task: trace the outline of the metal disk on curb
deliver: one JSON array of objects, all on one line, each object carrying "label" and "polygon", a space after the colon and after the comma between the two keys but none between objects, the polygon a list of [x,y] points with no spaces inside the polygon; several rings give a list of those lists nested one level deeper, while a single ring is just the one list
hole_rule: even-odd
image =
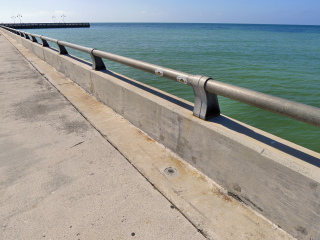
[{"label": "metal disk on curb", "polygon": [[164,172],[166,175],[172,176],[177,174],[177,170],[176,169],[172,167],[169,167],[165,169]]}]

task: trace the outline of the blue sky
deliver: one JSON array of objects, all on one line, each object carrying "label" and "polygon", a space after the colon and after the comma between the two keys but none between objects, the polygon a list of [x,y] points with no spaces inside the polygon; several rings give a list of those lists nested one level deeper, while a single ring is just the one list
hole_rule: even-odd
[{"label": "blue sky", "polygon": [[[230,0],[164,0],[160,1],[146,0],[93,0],[89,1],[81,0],[57,0],[53,1],[33,0],[1,0],[0,9],[0,22],[13,22],[12,16],[22,15],[21,21],[26,23],[33,22],[53,22],[52,16],[55,16],[55,22],[62,22],[61,14],[65,14],[65,22],[171,22],[216,23],[246,23],[269,24],[297,24],[320,25],[320,0]],[[14,18],[15,22],[19,22],[19,18]]]}]

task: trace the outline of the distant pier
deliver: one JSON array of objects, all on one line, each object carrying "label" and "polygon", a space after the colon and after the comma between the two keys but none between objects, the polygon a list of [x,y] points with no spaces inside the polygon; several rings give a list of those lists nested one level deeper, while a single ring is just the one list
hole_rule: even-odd
[{"label": "distant pier", "polygon": [[17,29],[26,29],[51,28],[75,28],[90,27],[90,24],[88,23],[15,23],[13,24],[1,24],[1,25],[12,28]]}]

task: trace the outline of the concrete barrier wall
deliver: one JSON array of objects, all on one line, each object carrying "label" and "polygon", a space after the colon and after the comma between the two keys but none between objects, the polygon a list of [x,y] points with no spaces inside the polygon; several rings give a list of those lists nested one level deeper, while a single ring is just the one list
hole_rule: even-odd
[{"label": "concrete barrier wall", "polygon": [[93,71],[89,65],[68,56],[60,55],[56,51],[49,48],[43,48],[40,44],[34,43],[10,32],[6,32],[24,46],[72,80],[154,139],[167,147],[204,173],[209,177],[228,190],[230,195],[248,205],[298,239],[320,239],[320,154],[314,152],[232,119],[225,116],[220,116],[208,121],[204,121],[192,115],[192,105],[188,102],[108,70],[100,71]]}]

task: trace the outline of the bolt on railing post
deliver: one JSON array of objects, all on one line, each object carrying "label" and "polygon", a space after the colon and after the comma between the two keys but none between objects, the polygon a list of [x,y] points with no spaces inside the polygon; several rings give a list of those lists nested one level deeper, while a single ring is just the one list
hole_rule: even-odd
[{"label": "bolt on railing post", "polygon": [[40,38],[42,42],[42,46],[45,47],[49,47],[49,46],[48,42],[44,39],[43,40],[42,36],[41,34]]},{"label": "bolt on railing post", "polygon": [[106,69],[105,65],[101,57],[98,57],[93,54],[94,49],[95,50],[94,47],[90,53],[90,55],[92,59],[92,69],[95,70],[101,70]]},{"label": "bolt on railing post", "polygon": [[205,120],[211,118],[211,117],[215,117],[220,115],[220,109],[218,99],[216,94],[208,92],[205,89],[206,82],[212,78],[197,75],[192,77],[190,84],[192,87],[194,92],[195,100],[193,115],[200,118]]},{"label": "bolt on railing post", "polygon": [[59,50],[59,54],[64,55],[68,54],[68,53],[65,47],[64,46],[59,44],[59,40],[55,43],[57,43]]}]

